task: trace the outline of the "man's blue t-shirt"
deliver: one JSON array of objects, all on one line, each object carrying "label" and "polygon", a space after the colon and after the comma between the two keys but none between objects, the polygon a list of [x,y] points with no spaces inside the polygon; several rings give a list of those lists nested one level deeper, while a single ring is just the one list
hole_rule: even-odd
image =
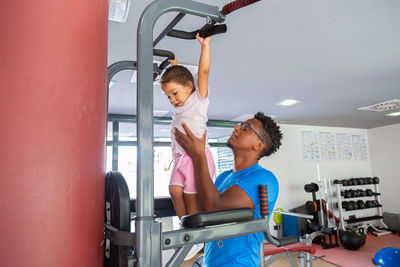
[{"label": "man's blue t-shirt", "polygon": [[[264,236],[263,232],[249,235],[205,243],[205,262],[207,267],[215,267],[226,266],[230,267],[241,266],[251,267],[260,265],[260,259],[259,252]],[[268,200],[269,210],[272,211],[278,196],[279,186],[278,182],[273,173],[265,169],[258,164],[252,166],[237,172],[227,171],[219,175],[215,181],[215,185],[220,193],[222,193],[231,186],[237,185],[246,192],[253,202],[255,207],[254,212],[256,218],[261,218],[260,210],[258,185],[267,183],[268,193]]]}]

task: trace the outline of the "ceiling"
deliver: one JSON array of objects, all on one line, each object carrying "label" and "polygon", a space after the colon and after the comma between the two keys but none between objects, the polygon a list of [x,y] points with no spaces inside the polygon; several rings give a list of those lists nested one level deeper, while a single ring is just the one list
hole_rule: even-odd
[{"label": "ceiling", "polygon": [[[209,119],[228,120],[238,120],[246,114],[253,114],[258,111],[274,116],[281,123],[292,124],[360,128],[367,129],[391,124],[400,123],[400,117],[387,117],[385,112],[360,111],[356,108],[394,99],[400,99],[400,0],[336,0],[326,1],[314,0],[302,1],[294,0],[268,1],[264,0],[230,14],[225,22],[228,27],[228,32],[214,37],[211,41],[211,50],[212,62],[209,82],[210,94]],[[144,9],[151,1],[146,0],[132,1],[127,23],[109,22],[109,41],[108,64],[121,60],[136,60],[136,31],[139,18]],[[136,84],[130,82],[132,71],[122,71],[112,79],[118,82],[110,89],[109,112],[121,114],[136,114]],[[176,54],[180,63],[185,64],[197,65],[200,51],[200,47],[196,40],[183,40],[166,37],[155,48],[170,50]],[[158,86],[154,86],[154,109],[168,111],[164,116],[171,117],[173,113],[173,108]],[[205,24],[204,18],[188,15],[174,28],[189,31],[196,30]],[[154,31],[154,39],[178,13],[166,13],[157,21]],[[299,99],[302,103],[289,107],[276,106],[276,103],[285,99]],[[203,1],[201,1],[221,8],[230,1]]]}]

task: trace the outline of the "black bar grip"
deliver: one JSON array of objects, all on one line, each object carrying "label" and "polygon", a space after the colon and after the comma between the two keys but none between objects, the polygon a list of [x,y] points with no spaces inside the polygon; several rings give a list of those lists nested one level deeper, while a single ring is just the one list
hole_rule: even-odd
[{"label": "black bar grip", "polygon": [[269,213],[268,202],[268,194],[267,185],[259,185],[258,187],[259,191],[260,207],[260,212],[262,217],[268,217]]},{"label": "black bar grip", "polygon": [[298,240],[296,236],[287,236],[289,237],[285,237],[278,239],[279,241],[279,246],[284,246],[296,243],[298,242]]},{"label": "black bar grip", "polygon": [[170,63],[168,60],[168,59],[164,60],[159,66],[159,68],[161,71],[165,69]]},{"label": "black bar grip", "polygon": [[219,25],[215,25],[211,27],[204,29],[200,29],[199,32],[200,37],[204,38],[207,37],[215,35],[220,34],[227,32],[227,27],[225,24],[221,24]]},{"label": "black bar grip", "polygon": [[158,68],[158,71],[153,73],[153,80],[154,82],[157,78],[160,73],[161,75],[161,73],[167,66],[171,64],[168,60],[169,59],[165,59],[162,63],[161,62]]},{"label": "black bar grip", "polygon": [[171,51],[157,49],[153,49],[153,55],[156,56],[163,57],[167,57],[169,59],[174,59],[175,57],[174,53],[170,52]]},{"label": "black bar grip", "polygon": [[189,32],[177,30],[172,30],[166,35],[168,36],[181,39],[195,39],[196,33],[199,31]]},{"label": "black bar grip", "polygon": [[203,38],[219,34],[224,33],[227,31],[227,27],[225,24],[215,25],[211,25],[207,24],[200,29],[192,32],[188,32],[179,30],[171,30],[167,35],[167,36],[181,39],[188,39],[186,40],[196,39],[196,34],[199,33],[199,35]]},{"label": "black bar grip", "polygon": [[241,8],[252,4],[261,0],[236,0],[224,6],[222,10],[221,11],[222,14],[226,15],[236,10]]}]

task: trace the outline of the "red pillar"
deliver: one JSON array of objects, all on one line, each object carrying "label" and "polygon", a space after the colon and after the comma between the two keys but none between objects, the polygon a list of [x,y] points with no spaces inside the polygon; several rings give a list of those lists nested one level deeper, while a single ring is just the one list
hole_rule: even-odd
[{"label": "red pillar", "polygon": [[1,2],[0,15],[0,149],[0,266],[9,267],[76,267],[80,266],[95,267],[102,266],[103,256],[103,229],[106,97],[107,31],[107,0],[54,0],[16,1],[6,0]]}]

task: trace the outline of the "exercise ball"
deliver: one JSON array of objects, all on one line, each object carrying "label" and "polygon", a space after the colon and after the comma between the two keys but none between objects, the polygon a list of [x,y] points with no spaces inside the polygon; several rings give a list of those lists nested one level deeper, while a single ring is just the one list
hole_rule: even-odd
[{"label": "exercise ball", "polygon": [[352,230],[348,230],[346,231],[340,231],[340,242],[343,247],[349,250],[357,250],[362,247],[365,243],[366,237],[364,233],[363,232],[359,232]]},{"label": "exercise ball", "polygon": [[374,264],[381,267],[396,267],[400,266],[400,248],[392,247],[387,247],[380,250],[376,253],[374,258],[373,261]]}]

